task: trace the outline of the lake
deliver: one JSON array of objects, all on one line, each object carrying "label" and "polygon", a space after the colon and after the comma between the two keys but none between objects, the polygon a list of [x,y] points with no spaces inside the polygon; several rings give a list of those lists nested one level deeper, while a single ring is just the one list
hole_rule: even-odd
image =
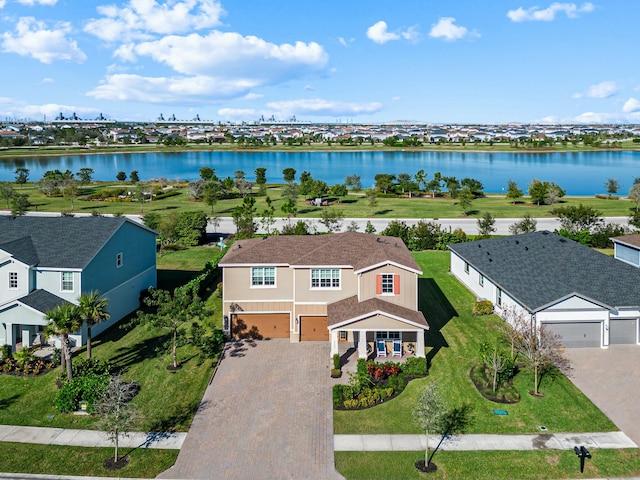
[{"label": "lake", "polygon": [[431,179],[434,172],[439,172],[444,176],[479,178],[488,193],[499,193],[505,190],[510,178],[526,191],[526,185],[534,178],[546,181],[555,181],[571,195],[591,195],[605,192],[604,183],[609,178],[616,178],[621,186],[620,193],[626,194],[636,177],[640,177],[640,152],[621,151],[542,153],[524,153],[498,152],[494,153],[430,152],[215,152],[147,153],[116,153],[110,154],[7,158],[0,160],[0,181],[15,180],[14,169],[24,166],[30,170],[30,181],[40,179],[45,171],[55,169],[77,171],[84,166],[94,168],[94,179],[110,181],[115,180],[117,172],[137,170],[142,181],[162,177],[172,180],[189,180],[198,178],[198,170],[204,166],[213,167],[219,177],[233,176],[236,170],[244,170],[248,180],[253,180],[256,167],[267,168],[266,176],[269,183],[282,182],[282,169],[291,167],[297,170],[297,179],[302,171],[309,171],[314,178],[322,179],[330,185],[343,182],[347,175],[360,175],[363,188],[372,187],[376,173],[408,173],[412,175],[422,168]]}]

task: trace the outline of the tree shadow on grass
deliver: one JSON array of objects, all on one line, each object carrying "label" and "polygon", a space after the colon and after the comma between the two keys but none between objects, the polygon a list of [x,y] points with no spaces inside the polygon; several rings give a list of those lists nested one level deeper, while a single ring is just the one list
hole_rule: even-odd
[{"label": "tree shadow on grass", "polygon": [[171,338],[170,332],[162,335],[144,340],[128,347],[119,348],[110,360],[115,366],[124,370],[133,365],[141,362],[147,359],[156,357],[162,354],[165,350],[164,346]]},{"label": "tree shadow on grass", "polygon": [[18,400],[20,399],[20,395],[15,394],[10,397],[1,399],[0,400],[0,410],[2,410],[6,409]]},{"label": "tree shadow on grass", "polygon": [[380,210],[375,212],[375,215],[383,215],[391,213],[394,210],[388,209],[383,209],[385,210]]},{"label": "tree shadow on grass", "polygon": [[429,330],[425,332],[425,347],[432,347],[427,356],[427,365],[430,366],[433,359],[442,347],[446,348],[450,347],[441,331],[451,319],[459,315],[437,284],[433,278],[418,278],[419,308],[424,315],[429,325]]},{"label": "tree shadow on grass", "polygon": [[157,283],[158,289],[168,290],[172,292],[174,289],[187,283],[198,275],[202,271],[180,270],[167,270],[157,269]]},{"label": "tree shadow on grass", "polygon": [[162,432],[166,433],[175,432],[178,425],[189,425],[192,418],[199,409],[203,408],[198,400],[185,405],[180,405],[172,411],[164,412],[167,415],[153,421],[153,422],[148,429],[151,432]]}]

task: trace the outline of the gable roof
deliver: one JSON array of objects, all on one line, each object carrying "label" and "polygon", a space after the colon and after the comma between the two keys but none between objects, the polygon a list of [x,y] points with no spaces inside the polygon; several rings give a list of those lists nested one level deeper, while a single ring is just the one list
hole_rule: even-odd
[{"label": "gable roof", "polygon": [[355,321],[364,317],[379,313],[385,314],[394,317],[403,322],[428,330],[429,326],[422,312],[414,310],[373,297],[359,302],[356,295],[327,305],[328,326],[330,327],[341,324],[351,323],[349,320]]},{"label": "gable roof", "polygon": [[22,216],[16,217],[0,216],[0,249],[8,252],[18,260],[26,264],[42,267],[65,268],[82,268],[86,266],[120,227],[127,222],[146,228],[122,217],[54,217]]},{"label": "gable roof", "polygon": [[631,234],[629,235],[620,236],[611,238],[611,241],[618,243],[625,244],[633,247],[640,248],[640,234]]},{"label": "gable roof", "polygon": [[401,239],[395,237],[383,236],[354,232],[344,232],[326,235],[288,236],[271,236],[258,239],[242,240],[235,242],[220,262],[220,266],[247,265],[331,266],[351,266],[357,271],[390,262],[421,274],[420,268]]},{"label": "gable roof", "polygon": [[640,306],[640,269],[625,263],[568,239],[547,231],[450,245],[449,249],[463,259],[531,312],[535,312],[574,294],[611,308]]}]

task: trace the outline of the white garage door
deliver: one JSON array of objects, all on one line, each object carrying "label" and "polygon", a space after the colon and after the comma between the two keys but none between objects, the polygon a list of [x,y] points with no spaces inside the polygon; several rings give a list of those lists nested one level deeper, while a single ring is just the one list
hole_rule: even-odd
[{"label": "white garage door", "polygon": [[619,344],[635,344],[637,340],[637,319],[611,319],[609,324],[610,340],[610,345]]},{"label": "white garage door", "polygon": [[562,346],[569,348],[600,347],[601,343],[602,322],[564,322],[560,323],[542,323],[548,330],[559,335]]}]

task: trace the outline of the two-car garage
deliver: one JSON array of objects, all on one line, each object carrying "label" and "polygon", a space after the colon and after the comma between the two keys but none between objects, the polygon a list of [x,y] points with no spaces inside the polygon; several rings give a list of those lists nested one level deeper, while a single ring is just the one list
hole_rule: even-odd
[{"label": "two-car garage", "polygon": [[[231,330],[233,338],[240,339],[248,338],[257,339],[290,338],[290,313],[236,313],[231,316]],[[303,315],[299,316],[300,341],[329,341],[329,334],[326,315]]]},{"label": "two-car garage", "polygon": [[[600,347],[604,344],[603,337],[607,332],[602,321],[582,322],[573,321],[575,322],[545,322],[543,324],[549,331],[558,335],[563,346],[570,348]],[[608,345],[625,344],[636,344],[638,337],[638,320],[634,318],[630,319],[610,319],[608,328],[609,338]]]}]

